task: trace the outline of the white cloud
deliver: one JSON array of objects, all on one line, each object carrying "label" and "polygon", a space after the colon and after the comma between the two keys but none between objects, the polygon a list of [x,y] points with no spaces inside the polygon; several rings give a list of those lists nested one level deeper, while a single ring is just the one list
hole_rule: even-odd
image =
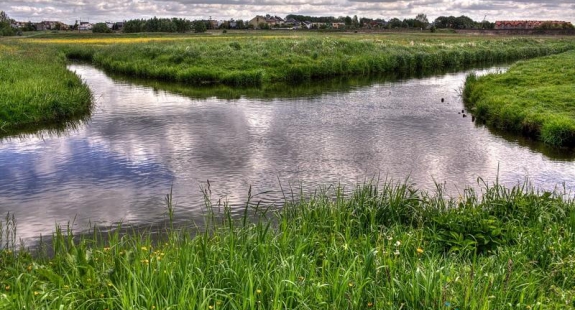
[{"label": "white cloud", "polygon": [[113,2],[104,1],[68,0],[3,0],[3,8],[11,18],[24,21],[57,20],[72,23],[77,19],[88,20],[95,22],[110,20],[117,21],[136,18],[165,17],[181,17],[191,19],[202,19],[211,17],[215,19],[249,19],[257,14],[270,14],[284,16],[288,14],[296,14],[320,16],[353,16],[389,19],[393,17],[404,18],[411,18],[420,13],[426,14],[431,21],[440,15],[468,16],[475,20],[482,20],[487,14],[487,20],[493,21],[501,19],[542,19],[565,20],[575,22],[574,5],[572,0],[547,0],[543,1],[525,0],[409,0],[319,0],[315,1],[299,0],[141,0],[121,0]]}]

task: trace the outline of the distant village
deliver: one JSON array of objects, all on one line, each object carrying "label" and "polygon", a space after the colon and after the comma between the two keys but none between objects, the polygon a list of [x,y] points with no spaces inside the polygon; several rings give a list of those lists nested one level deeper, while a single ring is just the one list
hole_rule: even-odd
[{"label": "distant village", "polygon": [[[128,32],[153,31],[182,32],[193,30],[197,32],[212,29],[289,29],[293,30],[302,29],[390,29],[405,28],[430,29],[441,28],[464,29],[499,29],[503,30],[516,29],[570,29],[574,28],[570,22],[562,21],[498,21],[492,23],[485,20],[478,22],[464,16],[457,17],[451,16],[441,16],[432,22],[429,22],[424,14],[420,14],[412,19],[403,19],[393,18],[389,20],[352,17],[316,17],[297,15],[289,15],[285,18],[269,15],[257,15],[249,20],[220,20],[212,19],[191,21],[184,19],[175,19],[155,18],[147,20],[143,19],[117,22],[108,21],[96,23],[78,20],[72,25],[57,21],[46,21],[36,22],[11,20],[11,27],[17,31],[45,31],[54,30],[59,31]],[[143,25],[155,19],[158,25],[156,30]],[[161,23],[165,20],[172,22],[176,25],[162,28]],[[189,24],[182,27],[177,26],[178,21]],[[128,24],[133,25],[128,30],[124,27]]]}]

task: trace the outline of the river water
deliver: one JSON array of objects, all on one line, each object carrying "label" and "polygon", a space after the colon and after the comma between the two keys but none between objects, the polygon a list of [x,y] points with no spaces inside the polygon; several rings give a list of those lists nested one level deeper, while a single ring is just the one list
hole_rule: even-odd
[{"label": "river water", "polygon": [[[434,189],[434,182],[445,183],[450,193],[456,195],[467,186],[478,187],[477,177],[513,186],[528,178],[537,188],[550,189],[563,184],[569,190],[574,188],[575,167],[572,153],[544,148],[519,138],[502,136],[472,122],[471,116],[462,117],[463,106],[459,93],[468,72],[453,73],[430,77],[347,85],[344,89],[329,86],[324,90],[277,96],[273,94],[221,96],[216,94],[191,97],[134,82],[113,79],[92,66],[76,64],[70,66],[91,88],[96,102],[91,120],[63,133],[41,132],[37,134],[3,139],[0,143],[0,214],[13,213],[17,220],[19,238],[27,239],[52,233],[56,224],[73,223],[75,230],[87,229],[89,224],[107,226],[123,223],[138,226],[153,226],[166,220],[165,195],[173,188],[176,217],[179,224],[198,219],[204,206],[202,189],[209,182],[213,200],[227,200],[231,206],[239,208],[245,201],[251,185],[252,200],[281,205],[280,181],[283,188],[313,190],[323,186],[342,184],[348,188],[372,178],[406,180],[422,189]],[[481,74],[502,69],[491,68],[475,71]]]}]

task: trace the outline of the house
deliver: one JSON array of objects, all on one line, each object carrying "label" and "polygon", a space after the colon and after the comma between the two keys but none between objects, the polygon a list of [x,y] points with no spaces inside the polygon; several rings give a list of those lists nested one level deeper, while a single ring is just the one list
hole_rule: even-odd
[{"label": "house", "polygon": [[81,21],[78,27],[78,30],[83,30],[85,31],[92,30],[93,26],[94,25],[88,22],[83,22]]},{"label": "house", "polygon": [[22,22],[14,21],[11,23],[11,27],[15,29],[21,29],[26,27],[28,23],[29,22]]},{"label": "house", "polygon": [[124,26],[124,22],[118,22],[114,23],[114,24],[112,29],[118,31],[122,31]]},{"label": "house", "polygon": [[268,14],[265,16],[258,15],[252,19],[248,22],[248,25],[252,25],[254,29],[258,29],[261,28],[261,25],[267,25],[267,27],[269,27],[280,26],[284,24],[284,20],[280,17]]},{"label": "house", "polygon": [[36,28],[38,31],[53,30],[68,30],[69,28],[70,27],[66,24],[58,21],[43,21],[39,23],[35,23]]},{"label": "house", "polygon": [[341,22],[335,22],[331,24],[331,28],[334,29],[345,29],[346,26],[345,23]]}]

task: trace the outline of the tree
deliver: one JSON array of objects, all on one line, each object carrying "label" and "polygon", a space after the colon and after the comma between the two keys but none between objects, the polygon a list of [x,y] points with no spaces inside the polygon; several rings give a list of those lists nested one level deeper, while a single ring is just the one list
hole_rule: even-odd
[{"label": "tree", "polygon": [[207,27],[204,21],[199,20],[194,22],[194,32],[198,33],[202,33],[207,31]]},{"label": "tree", "polygon": [[8,16],[7,13],[3,12],[5,11],[0,11],[0,23],[8,22],[9,24],[10,20]]},{"label": "tree", "polygon": [[12,36],[15,34],[13,29],[11,25],[11,21],[7,14],[3,11],[0,11],[0,36]]},{"label": "tree", "polygon": [[415,21],[414,26],[417,28],[426,28],[429,24],[429,22],[426,15],[424,14],[418,14],[415,19]]},{"label": "tree", "polygon": [[350,28],[352,25],[352,18],[348,16],[346,16],[344,20],[345,20],[345,22],[346,28]]},{"label": "tree", "polygon": [[94,33],[111,33],[112,31],[112,30],[108,28],[108,26],[104,23],[95,23],[92,29],[93,34]]},{"label": "tree", "polygon": [[395,28],[399,28],[402,27],[402,21],[397,18],[392,18],[388,23],[388,27],[391,29]]}]

